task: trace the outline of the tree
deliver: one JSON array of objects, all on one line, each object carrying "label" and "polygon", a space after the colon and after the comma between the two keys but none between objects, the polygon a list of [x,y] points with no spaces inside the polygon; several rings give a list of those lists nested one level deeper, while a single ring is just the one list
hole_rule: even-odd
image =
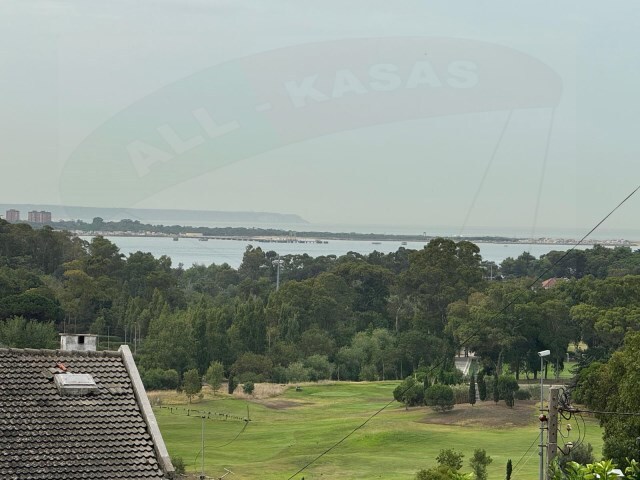
[{"label": "tree", "polygon": [[183,382],[183,389],[189,400],[189,403],[191,403],[192,397],[197,394],[201,392],[202,388],[201,376],[196,369],[192,369],[185,372]]},{"label": "tree", "polygon": [[469,402],[470,404],[475,405],[476,401],[476,390],[475,379],[472,374],[469,385]]},{"label": "tree", "polygon": [[463,465],[463,460],[464,454],[453,449],[441,449],[436,459],[439,465],[448,467],[452,470],[457,471],[461,469]]},{"label": "tree", "polygon": [[393,394],[395,400],[405,404],[405,406],[414,406],[423,404],[424,400],[424,388],[422,384],[418,382],[412,377],[407,377],[403,382],[394,389]]},{"label": "tree", "polygon": [[4,321],[0,321],[0,346],[19,348],[41,348],[50,349],[55,348],[58,344],[58,335],[53,323],[44,323],[26,319],[22,317],[15,317]]},{"label": "tree", "polygon": [[492,458],[485,453],[487,452],[483,449],[476,449],[473,456],[470,460],[470,465],[473,471],[476,480],[487,480],[487,474],[486,470],[488,465],[492,463]]},{"label": "tree", "polygon": [[228,394],[232,395],[235,390],[237,386],[237,383],[233,373],[229,373],[228,384]]},{"label": "tree", "polygon": [[455,402],[453,390],[450,386],[441,384],[434,384],[424,392],[424,399],[425,405],[430,406],[434,411],[445,412],[453,409]]},{"label": "tree", "polygon": [[222,381],[224,377],[224,368],[222,363],[217,361],[213,361],[210,365],[205,374],[205,378],[206,382],[210,385],[215,395],[216,390],[220,388]]},{"label": "tree", "polygon": [[497,403],[499,402],[500,398],[499,390],[498,385],[498,378],[497,374],[493,376],[492,389],[492,393],[494,402]]},{"label": "tree", "polygon": [[478,373],[478,390],[479,396],[481,401],[485,401],[487,398],[487,388],[485,380],[485,376],[484,373],[480,373],[479,375]]},{"label": "tree", "polygon": [[498,379],[498,389],[500,398],[504,399],[507,406],[513,407],[514,403],[514,394],[519,388],[517,381],[514,376],[508,375],[501,375]]},{"label": "tree", "polygon": [[[581,370],[577,377],[576,399],[581,401],[593,410],[613,412],[640,412],[640,332],[626,334],[624,347],[613,354],[607,363],[599,363],[595,362],[588,367]],[[629,462],[625,459],[637,457],[638,449],[636,440],[640,435],[640,417],[613,415],[597,415],[604,429],[604,440],[603,455],[620,465],[625,465]]]},{"label": "tree", "polygon": [[506,480],[511,480],[512,470],[513,470],[512,461],[511,459],[508,459],[506,466]]}]

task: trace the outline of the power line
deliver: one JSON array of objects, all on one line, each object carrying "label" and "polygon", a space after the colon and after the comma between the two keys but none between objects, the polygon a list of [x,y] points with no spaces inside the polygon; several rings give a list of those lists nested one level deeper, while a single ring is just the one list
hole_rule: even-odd
[{"label": "power line", "polygon": [[640,412],[627,412],[605,411],[591,410],[577,409],[572,408],[568,409],[564,409],[562,410],[570,413],[571,414],[575,414],[584,413],[600,415],[609,415],[632,416],[640,416]]},{"label": "power line", "polygon": [[[534,445],[539,438],[539,434],[538,436],[537,433],[534,439],[528,448],[525,452],[520,458],[513,468],[513,475],[515,476],[518,472],[517,467],[518,469],[518,466],[522,461]],[[523,465],[523,468],[526,463],[526,461]]]},{"label": "power line", "polygon": [[[526,290],[528,290],[532,287],[552,269],[560,263],[574,250],[579,246],[616,211],[634,195],[640,189],[640,184],[630,193],[604,217],[576,243],[552,264],[548,267],[530,283]],[[292,475],[286,480],[290,480],[316,462],[321,458],[338,446],[363,427],[379,414],[395,402],[395,398],[387,403],[371,415],[363,422],[357,426],[344,436],[337,442],[315,457]],[[523,293],[519,292],[512,300],[489,319],[489,323],[495,319],[503,313],[518,300],[522,297]],[[465,345],[479,334],[473,333],[460,343],[460,347]],[[428,373],[432,373],[437,368],[443,364],[446,359],[443,359],[431,367]],[[400,394],[402,395],[413,386],[409,386]]]}]

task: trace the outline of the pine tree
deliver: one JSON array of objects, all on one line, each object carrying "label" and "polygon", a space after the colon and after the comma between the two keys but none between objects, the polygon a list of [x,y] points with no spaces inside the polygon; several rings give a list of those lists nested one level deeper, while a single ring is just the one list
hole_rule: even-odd
[{"label": "pine tree", "polygon": [[512,470],[512,460],[510,459],[509,458],[506,467],[506,480],[511,480]]},{"label": "pine tree", "polygon": [[498,403],[500,398],[498,384],[498,376],[494,374],[493,383],[493,399],[495,403]]},{"label": "pine tree", "polygon": [[476,401],[476,391],[475,380],[473,376],[472,377],[469,386],[469,402],[472,406],[475,405]]}]

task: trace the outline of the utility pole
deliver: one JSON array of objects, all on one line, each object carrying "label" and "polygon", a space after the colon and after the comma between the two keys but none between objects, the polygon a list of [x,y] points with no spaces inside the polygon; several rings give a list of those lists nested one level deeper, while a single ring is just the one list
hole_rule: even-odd
[{"label": "utility pole", "polygon": [[547,462],[546,467],[546,472],[548,472],[550,464],[552,463],[557,453],[558,420],[558,412],[559,414],[558,404],[560,388],[558,387],[551,387],[549,395],[549,405],[548,428]]},{"label": "utility pole", "polygon": [[200,418],[202,419],[201,434],[201,441],[202,461],[201,465],[202,465],[201,471],[200,480],[205,480],[204,467],[205,456],[204,453],[205,445],[204,441],[205,429],[205,417],[204,415]]}]

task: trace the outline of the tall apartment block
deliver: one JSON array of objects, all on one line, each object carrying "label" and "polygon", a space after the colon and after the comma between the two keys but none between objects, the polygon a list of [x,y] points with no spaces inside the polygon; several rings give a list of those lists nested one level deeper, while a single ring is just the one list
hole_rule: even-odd
[{"label": "tall apartment block", "polygon": [[29,211],[28,214],[28,221],[34,223],[38,223],[42,224],[47,223],[51,223],[52,219],[51,212],[43,211]]},{"label": "tall apartment block", "polygon": [[5,219],[9,222],[16,222],[20,220],[20,210],[10,209],[6,211],[6,214]]}]

